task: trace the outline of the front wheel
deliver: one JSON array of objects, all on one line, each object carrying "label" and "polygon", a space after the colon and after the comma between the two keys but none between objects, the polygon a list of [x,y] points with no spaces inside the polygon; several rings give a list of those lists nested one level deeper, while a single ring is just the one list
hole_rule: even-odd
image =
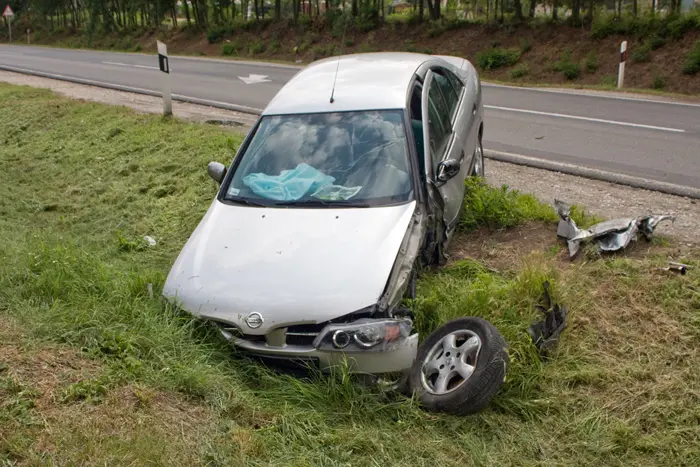
[{"label": "front wheel", "polygon": [[470,172],[470,176],[484,177],[485,173],[484,166],[484,157],[483,146],[481,140],[479,140],[476,146],[473,158],[472,167]]},{"label": "front wheel", "polygon": [[432,411],[445,412],[463,415],[476,413],[484,409],[503,384],[509,362],[505,340],[496,328],[486,320],[476,317],[466,317],[450,321],[430,335],[419,347],[416,359],[410,375],[410,387],[425,408]]}]

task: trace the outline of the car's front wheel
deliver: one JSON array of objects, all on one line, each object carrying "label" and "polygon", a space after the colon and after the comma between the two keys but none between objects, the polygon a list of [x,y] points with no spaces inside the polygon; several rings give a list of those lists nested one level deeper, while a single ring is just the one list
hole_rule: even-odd
[{"label": "car's front wheel", "polygon": [[503,384],[509,362],[505,340],[496,328],[486,320],[476,317],[466,317],[451,321],[435,331],[420,345],[410,377],[410,387],[425,408],[432,411],[448,412],[463,415],[475,413],[485,408]]}]

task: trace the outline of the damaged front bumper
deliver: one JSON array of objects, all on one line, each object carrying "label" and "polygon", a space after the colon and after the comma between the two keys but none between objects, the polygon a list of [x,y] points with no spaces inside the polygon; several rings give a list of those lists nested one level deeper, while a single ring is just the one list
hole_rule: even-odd
[{"label": "damaged front bumper", "polygon": [[230,328],[224,327],[217,323],[223,336],[235,346],[248,354],[271,362],[309,365],[325,372],[334,367],[347,365],[349,371],[354,373],[375,374],[409,372],[416,357],[418,345],[418,333],[411,334],[411,322],[406,319],[388,319],[364,319],[349,323],[327,325],[318,333],[305,333],[309,338],[313,337],[313,342],[308,344],[300,343],[288,343],[290,335],[297,336],[302,333],[289,333],[287,328],[279,328],[272,331],[265,336],[244,336]]}]

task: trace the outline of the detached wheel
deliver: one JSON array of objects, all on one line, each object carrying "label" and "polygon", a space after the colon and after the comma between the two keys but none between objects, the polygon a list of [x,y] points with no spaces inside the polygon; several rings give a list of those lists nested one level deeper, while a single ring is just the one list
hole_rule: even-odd
[{"label": "detached wheel", "polygon": [[482,141],[480,139],[476,146],[473,161],[472,167],[470,175],[478,177],[484,177],[485,173],[484,164],[484,157]]},{"label": "detached wheel", "polygon": [[504,381],[509,362],[505,340],[496,328],[486,320],[475,317],[466,317],[450,321],[430,335],[419,347],[416,360],[411,372],[410,381],[411,390],[416,394],[424,407],[431,411],[446,412],[463,415],[476,413],[487,407],[492,398],[500,389]]}]

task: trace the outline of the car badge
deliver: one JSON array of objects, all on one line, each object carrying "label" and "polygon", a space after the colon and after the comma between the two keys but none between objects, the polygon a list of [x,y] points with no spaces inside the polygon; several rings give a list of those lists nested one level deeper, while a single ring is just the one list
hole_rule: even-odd
[{"label": "car badge", "polygon": [[263,318],[261,314],[257,312],[252,312],[244,319],[249,328],[256,329],[263,325],[263,321],[264,322]]}]

